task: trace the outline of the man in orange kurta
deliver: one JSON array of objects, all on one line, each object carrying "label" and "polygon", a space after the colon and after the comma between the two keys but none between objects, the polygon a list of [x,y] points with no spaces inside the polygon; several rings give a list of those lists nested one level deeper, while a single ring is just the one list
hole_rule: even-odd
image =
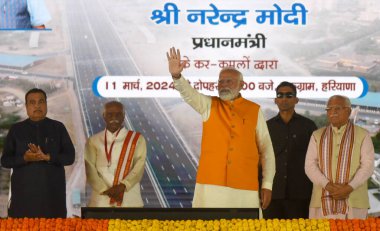
[{"label": "man in orange kurta", "polygon": [[[181,74],[185,64],[181,63],[179,50],[171,48],[167,56],[169,64],[169,69],[174,81],[174,85],[185,101],[201,114],[203,121],[202,145],[193,202],[193,207],[238,207],[265,208],[270,204],[273,178],[275,173],[275,162],[273,149],[266,123],[259,105],[241,97],[240,92],[244,83],[242,75],[239,71],[233,68],[226,68],[220,72],[218,84],[219,97],[212,97],[201,94],[191,87]],[[263,175],[262,184],[260,190],[258,173],[259,165],[262,165]],[[261,204],[259,198],[259,190],[260,194]]]}]

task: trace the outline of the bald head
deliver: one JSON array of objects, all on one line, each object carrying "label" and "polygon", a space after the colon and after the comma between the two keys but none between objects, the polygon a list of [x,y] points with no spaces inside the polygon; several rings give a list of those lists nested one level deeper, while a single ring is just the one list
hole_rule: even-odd
[{"label": "bald head", "polygon": [[235,68],[233,67],[226,67],[222,69],[219,74],[219,79],[221,75],[226,72],[232,73],[237,76],[239,81],[243,81],[243,76],[241,72]]},{"label": "bald head", "polygon": [[351,103],[349,98],[345,96],[341,95],[334,95],[332,96],[328,99],[327,105],[331,100],[337,99],[341,99],[339,100],[343,101],[344,105],[341,106],[351,107]]},{"label": "bald head", "polygon": [[351,112],[351,103],[348,97],[340,95],[332,95],[328,100],[326,108],[327,116],[329,121],[332,125],[332,126],[340,128],[342,126],[346,124],[349,120],[349,119]]},{"label": "bald head", "polygon": [[103,115],[105,112],[107,107],[113,106],[120,107],[124,113],[124,105],[121,103],[117,101],[108,101],[110,102],[106,102],[103,107]]}]

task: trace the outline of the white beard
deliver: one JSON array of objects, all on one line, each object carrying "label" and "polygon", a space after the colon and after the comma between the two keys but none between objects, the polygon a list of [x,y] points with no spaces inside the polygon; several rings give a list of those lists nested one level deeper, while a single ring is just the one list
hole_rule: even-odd
[{"label": "white beard", "polygon": [[219,91],[219,97],[224,101],[229,101],[234,99],[239,95],[239,91],[238,89],[234,90],[232,90],[228,88],[225,88]]}]

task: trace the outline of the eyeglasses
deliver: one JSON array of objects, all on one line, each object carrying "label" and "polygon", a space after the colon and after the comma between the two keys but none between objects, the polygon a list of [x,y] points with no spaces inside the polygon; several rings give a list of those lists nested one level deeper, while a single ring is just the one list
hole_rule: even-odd
[{"label": "eyeglasses", "polygon": [[279,92],[278,94],[277,92],[276,98],[291,98],[295,96],[295,94],[291,92],[286,92],[282,93],[284,92]]},{"label": "eyeglasses", "polygon": [[350,108],[346,106],[332,106],[330,107],[325,108],[325,109],[327,112],[334,111],[340,111],[345,108]]}]

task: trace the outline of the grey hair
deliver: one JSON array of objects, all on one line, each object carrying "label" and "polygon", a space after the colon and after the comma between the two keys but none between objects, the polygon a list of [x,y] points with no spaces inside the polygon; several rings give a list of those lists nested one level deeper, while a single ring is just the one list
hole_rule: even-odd
[{"label": "grey hair", "polygon": [[344,104],[346,104],[343,106],[350,107],[351,107],[351,103],[349,98],[345,96],[341,95],[334,95],[332,96],[328,99],[327,104],[333,99],[338,98],[338,99],[342,99],[344,100]]},{"label": "grey hair", "polygon": [[234,67],[230,66],[229,67],[225,67],[222,69],[221,70],[219,74],[220,77],[220,74],[227,71],[231,71],[237,73],[239,78],[239,81],[244,81],[243,78],[243,76],[241,72]]},{"label": "grey hair", "polygon": [[106,102],[103,107],[103,111],[102,114],[104,115],[105,112],[107,107],[111,105],[117,105],[121,107],[123,112],[124,113],[125,113],[124,110],[124,106],[121,102],[114,100],[112,101]]}]

